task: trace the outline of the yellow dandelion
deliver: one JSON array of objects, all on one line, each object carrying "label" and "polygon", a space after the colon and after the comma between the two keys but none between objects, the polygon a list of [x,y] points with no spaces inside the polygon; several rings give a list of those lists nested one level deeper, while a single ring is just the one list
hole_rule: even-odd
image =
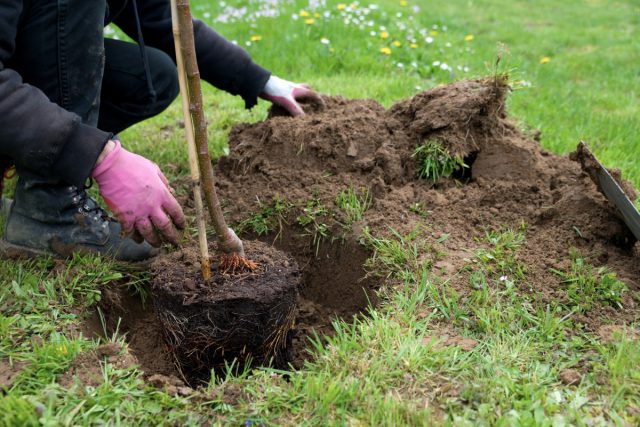
[{"label": "yellow dandelion", "polygon": [[311,25],[314,24],[315,20],[312,18],[308,18],[310,19],[307,19],[303,22],[307,25]]},{"label": "yellow dandelion", "polygon": [[315,14],[314,12],[314,17],[316,18],[320,18],[321,16],[321,14],[317,12]]},{"label": "yellow dandelion", "polygon": [[380,53],[384,54],[385,55],[390,55],[391,53],[391,49],[387,47],[384,47],[380,49]]},{"label": "yellow dandelion", "polygon": [[543,56],[545,57],[540,58],[539,63],[541,64],[545,64],[550,62],[551,60],[551,58],[547,56]]},{"label": "yellow dandelion", "polygon": [[389,33],[386,31],[381,31],[380,34],[380,38],[385,39],[389,37]]},{"label": "yellow dandelion", "polygon": [[346,9],[347,5],[345,4],[338,4],[337,7],[337,9],[341,11]]},{"label": "yellow dandelion", "polygon": [[392,44],[396,47],[401,47],[401,42],[400,42],[396,40],[396,42],[395,40]]},{"label": "yellow dandelion", "polygon": [[419,46],[415,43],[411,43],[410,46],[411,49],[415,49]]},{"label": "yellow dandelion", "polygon": [[253,42],[257,42],[261,40],[262,40],[262,36],[258,35],[252,35],[250,38],[251,41]]},{"label": "yellow dandelion", "polygon": [[302,17],[309,17],[310,15],[310,13],[304,10],[302,10],[299,12],[299,16]]},{"label": "yellow dandelion", "polygon": [[353,3],[349,5],[350,9],[354,10],[358,8],[358,5],[354,3]]},{"label": "yellow dandelion", "polygon": [[400,6],[405,7],[408,5],[408,1],[406,0],[400,0]]},{"label": "yellow dandelion", "polygon": [[430,32],[429,30],[429,35],[432,36],[437,36],[439,34],[438,31],[432,30]]},{"label": "yellow dandelion", "polygon": [[473,40],[474,40],[474,35],[470,34],[469,34],[464,37],[465,42],[466,41],[469,42]]}]

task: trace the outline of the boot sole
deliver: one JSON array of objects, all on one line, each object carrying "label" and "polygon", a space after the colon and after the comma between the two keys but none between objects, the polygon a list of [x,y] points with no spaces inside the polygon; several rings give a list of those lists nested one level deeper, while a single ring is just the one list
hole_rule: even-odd
[{"label": "boot sole", "polygon": [[[0,238],[0,257],[13,260],[19,260],[32,259],[38,257],[51,257],[55,259],[67,259],[70,257],[65,257],[52,251],[41,250],[14,244],[7,241],[3,238]],[[124,265],[142,268],[147,268],[156,257],[155,256],[146,260],[136,261],[127,261],[113,260],[116,262]],[[85,254],[93,254],[100,255],[99,252],[85,251]]]},{"label": "boot sole", "polygon": [[51,252],[17,245],[7,242],[3,237],[0,241],[0,253],[4,258],[13,259],[29,259],[42,256],[48,256],[59,259],[62,259],[58,254]]}]

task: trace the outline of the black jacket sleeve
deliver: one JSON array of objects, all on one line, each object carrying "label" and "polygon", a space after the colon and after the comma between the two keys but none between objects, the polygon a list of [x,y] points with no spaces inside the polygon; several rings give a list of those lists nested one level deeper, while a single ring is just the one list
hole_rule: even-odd
[{"label": "black jacket sleeve", "polygon": [[35,87],[25,83],[17,72],[5,66],[15,51],[15,41],[19,17],[22,11],[22,1],[6,1],[0,3],[0,156],[10,157],[17,166],[48,176],[59,178],[71,184],[81,186],[90,173],[98,156],[106,143],[110,135],[95,128],[82,124],[80,117],[51,102],[45,94]]},{"label": "black jacket sleeve", "polygon": [[[216,87],[235,95],[240,95],[244,100],[247,108],[253,107],[257,102],[257,98],[270,76],[270,72],[253,62],[245,50],[222,37],[200,20],[194,20],[194,34],[199,70],[202,78]],[[170,0],[136,0],[145,44],[159,49],[170,55],[175,60],[175,51],[172,30]],[[114,19],[114,23],[134,40],[138,39],[135,14],[133,8],[132,0],[129,0],[126,5]]]}]

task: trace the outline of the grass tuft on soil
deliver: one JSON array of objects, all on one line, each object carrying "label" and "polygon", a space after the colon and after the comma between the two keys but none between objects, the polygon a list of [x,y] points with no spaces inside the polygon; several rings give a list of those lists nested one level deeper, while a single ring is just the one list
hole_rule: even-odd
[{"label": "grass tuft on soil", "polygon": [[454,173],[468,167],[460,156],[451,156],[447,150],[440,144],[436,141],[428,141],[418,146],[413,154],[416,158],[418,162],[418,177],[432,181],[436,184],[441,177],[446,178],[450,177]]}]

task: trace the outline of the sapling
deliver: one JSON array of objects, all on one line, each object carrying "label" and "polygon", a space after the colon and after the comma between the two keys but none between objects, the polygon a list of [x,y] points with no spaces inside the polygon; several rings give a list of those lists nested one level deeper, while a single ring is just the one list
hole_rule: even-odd
[{"label": "sapling", "polygon": [[220,272],[234,272],[239,269],[253,269],[257,267],[255,263],[244,258],[244,250],[242,242],[233,231],[227,226],[215,188],[215,183],[208,146],[208,139],[203,104],[201,87],[194,40],[193,23],[188,0],[171,0],[173,32],[176,51],[176,57],[185,123],[189,148],[189,158],[197,217],[202,274],[205,281],[210,281],[211,273],[204,223],[204,216],[200,192],[204,192],[205,199],[218,239],[218,247],[222,252],[219,265]]}]

